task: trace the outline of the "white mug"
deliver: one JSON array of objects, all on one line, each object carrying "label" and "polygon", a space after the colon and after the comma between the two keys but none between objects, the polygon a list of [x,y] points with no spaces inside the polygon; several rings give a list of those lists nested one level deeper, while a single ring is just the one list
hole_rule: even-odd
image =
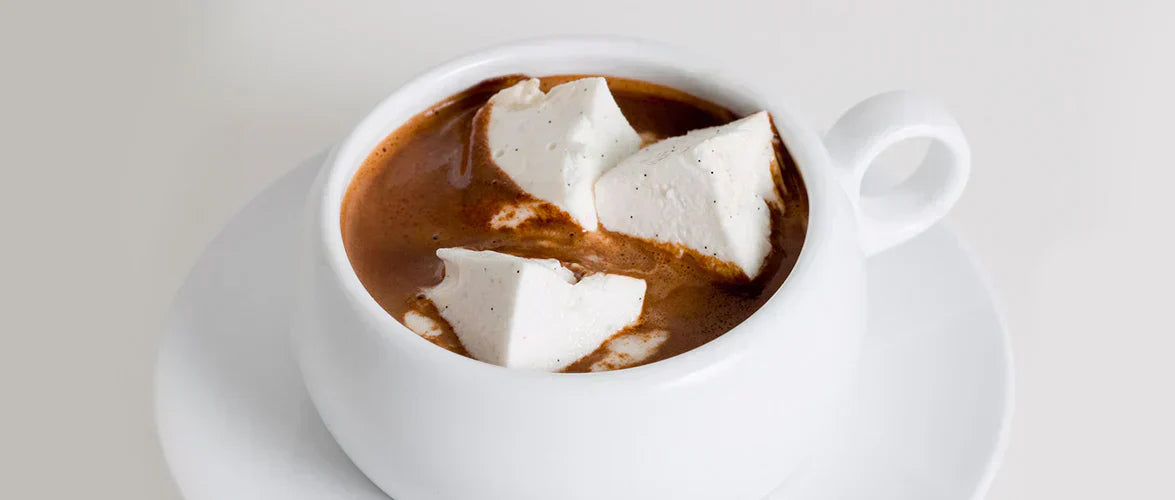
[{"label": "white mug", "polygon": [[[865,257],[914,236],[942,217],[959,196],[969,171],[969,147],[953,118],[935,103],[910,92],[888,93],[865,100],[846,113],[823,140],[773,95],[726,79],[717,68],[693,55],[644,41],[590,37],[559,37],[499,46],[451,61],[409,81],[378,105],[331,154],[310,195],[308,253],[292,339],[309,394],[328,428],[354,463],[377,485],[396,500],[435,500],[762,499],[799,467],[819,443],[830,416],[852,378],[865,327]],[[725,106],[742,115],[766,108],[803,177],[811,204],[808,231],[798,262],[776,294],[744,322],[718,338],[691,351],[652,364],[613,372],[568,374],[512,370],[456,355],[416,335],[384,311],[366,291],[350,266],[340,234],[340,203],[355,171],[378,143],[412,116],[484,79],[518,73],[531,75],[596,74],[633,78],[670,86]],[[911,178],[888,192],[862,197],[859,184],[872,161],[890,145],[913,137],[933,140],[925,161]]]}]

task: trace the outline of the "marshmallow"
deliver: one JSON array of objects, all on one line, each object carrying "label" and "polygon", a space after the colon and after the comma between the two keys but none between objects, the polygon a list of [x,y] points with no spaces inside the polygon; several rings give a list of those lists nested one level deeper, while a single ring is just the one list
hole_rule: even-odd
[{"label": "marshmallow", "polygon": [[493,160],[523,190],[562,209],[586,230],[594,230],[598,227],[593,188],[600,175],[640,148],[641,138],[628,123],[611,95],[604,78],[594,77],[577,80],[556,86],[545,95],[539,88],[539,79],[530,79],[500,91],[489,100],[488,142]]},{"label": "marshmallow", "polygon": [[527,221],[539,216],[539,204],[543,203],[531,200],[503,205],[496,214],[491,218],[490,223],[491,228],[499,230],[516,228]]},{"label": "marshmallow", "polygon": [[595,362],[589,367],[589,371],[608,371],[632,366],[642,362],[653,356],[669,336],[669,332],[664,330],[652,330],[648,331],[639,331],[616,336],[602,346],[605,350],[604,356]]},{"label": "marshmallow", "polygon": [[442,327],[434,320],[425,315],[415,311],[408,311],[404,316],[402,322],[405,326],[414,332],[423,337],[430,340],[438,338],[443,332]]},{"label": "marshmallow", "polygon": [[760,112],[722,126],[694,130],[683,136],[666,139],[648,146],[624,160],[600,178],[595,187],[600,223],[609,230],[651,240],[679,244],[735,265],[752,279],[758,274],[770,249],[771,218],[768,203],[779,204],[772,173],[772,163],[775,158],[772,142],[774,135],[767,112]]},{"label": "marshmallow", "polygon": [[445,263],[445,275],[441,283],[423,292],[453,329],[469,354],[479,360],[507,367],[556,372],[592,352],[617,332],[636,321],[641,314],[646,286],[644,280],[615,274],[591,274],[577,280],[572,272],[553,259],[528,259],[491,251],[475,251],[459,248],[441,248],[436,253]]}]

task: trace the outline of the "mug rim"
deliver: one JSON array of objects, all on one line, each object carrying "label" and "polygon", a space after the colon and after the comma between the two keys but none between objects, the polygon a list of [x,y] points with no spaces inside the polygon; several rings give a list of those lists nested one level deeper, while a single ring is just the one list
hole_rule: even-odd
[{"label": "mug rim", "polygon": [[[525,39],[496,45],[459,56],[410,78],[375,105],[331,152],[319,177],[323,187],[309,207],[316,212],[313,244],[321,245],[330,274],[352,307],[348,312],[357,314],[394,349],[414,350],[413,355],[429,357],[429,363],[448,363],[448,370],[469,370],[472,377],[493,376],[597,383],[636,378],[649,378],[670,381],[737,362],[739,351],[750,348],[756,336],[773,333],[765,321],[769,310],[781,309],[808,275],[827,238],[826,221],[832,208],[827,191],[841,189],[831,177],[830,161],[821,139],[791,110],[769,94],[736,79],[728,79],[718,65],[698,55],[663,43],[628,37],[600,36],[556,36]],[[670,358],[635,367],[599,372],[573,373],[547,372],[503,367],[450,352],[414,333],[381,307],[361,283],[348,258],[341,234],[341,203],[354,175],[371,152],[366,144],[374,132],[379,142],[404,122],[397,123],[387,130],[385,115],[411,106],[409,118],[432,106],[437,102],[401,102],[407,95],[477,70],[488,64],[541,55],[552,50],[563,53],[590,52],[640,64],[659,65],[708,88],[728,100],[741,100],[768,111],[803,181],[808,198],[809,220],[799,256],[781,285],[762,306],[737,325],[707,343]],[[671,83],[652,81],[692,93]],[[500,75],[478,76],[477,81]]]}]

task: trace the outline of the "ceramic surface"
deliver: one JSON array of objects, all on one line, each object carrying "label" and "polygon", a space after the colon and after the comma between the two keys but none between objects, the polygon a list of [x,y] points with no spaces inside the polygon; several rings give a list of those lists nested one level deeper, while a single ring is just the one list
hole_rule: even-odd
[{"label": "ceramic surface", "polygon": [[[206,249],[175,298],[160,349],[156,386],[157,422],[167,461],[185,497],[191,500],[241,498],[296,500],[388,499],[350,462],[321,422],[306,393],[286,341],[296,280],[289,272],[297,260],[288,250],[300,240],[303,223],[298,209],[321,162],[321,156],[292,171],[242,210]],[[972,259],[947,228],[937,226],[914,240],[868,260],[868,328],[850,400],[835,416],[836,433],[771,499],[896,499],[911,500],[978,497],[985,490],[1002,450],[1011,400],[1010,360],[1003,325],[986,284]]]}]

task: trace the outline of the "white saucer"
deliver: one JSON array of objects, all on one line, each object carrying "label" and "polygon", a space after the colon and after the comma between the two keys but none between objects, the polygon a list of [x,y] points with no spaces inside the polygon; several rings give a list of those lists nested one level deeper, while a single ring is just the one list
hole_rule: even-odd
[{"label": "white saucer", "polygon": [[[264,191],[228,223],[205,251],[178,292],[164,328],[156,374],[156,417],[164,454],[182,494],[189,500],[257,499],[262,500],[388,499],[353,466],[321,423],[302,387],[299,372],[287,349],[286,336],[294,282],[293,266],[298,250],[303,199],[323,158],[312,158]],[[856,395],[841,416],[843,433],[806,467],[792,476],[770,499],[944,500],[981,497],[992,479],[1004,447],[1011,410],[1011,363],[1004,323],[993,304],[991,291],[972,259],[948,228],[940,226],[904,245],[869,260],[870,337],[866,343]]]}]

